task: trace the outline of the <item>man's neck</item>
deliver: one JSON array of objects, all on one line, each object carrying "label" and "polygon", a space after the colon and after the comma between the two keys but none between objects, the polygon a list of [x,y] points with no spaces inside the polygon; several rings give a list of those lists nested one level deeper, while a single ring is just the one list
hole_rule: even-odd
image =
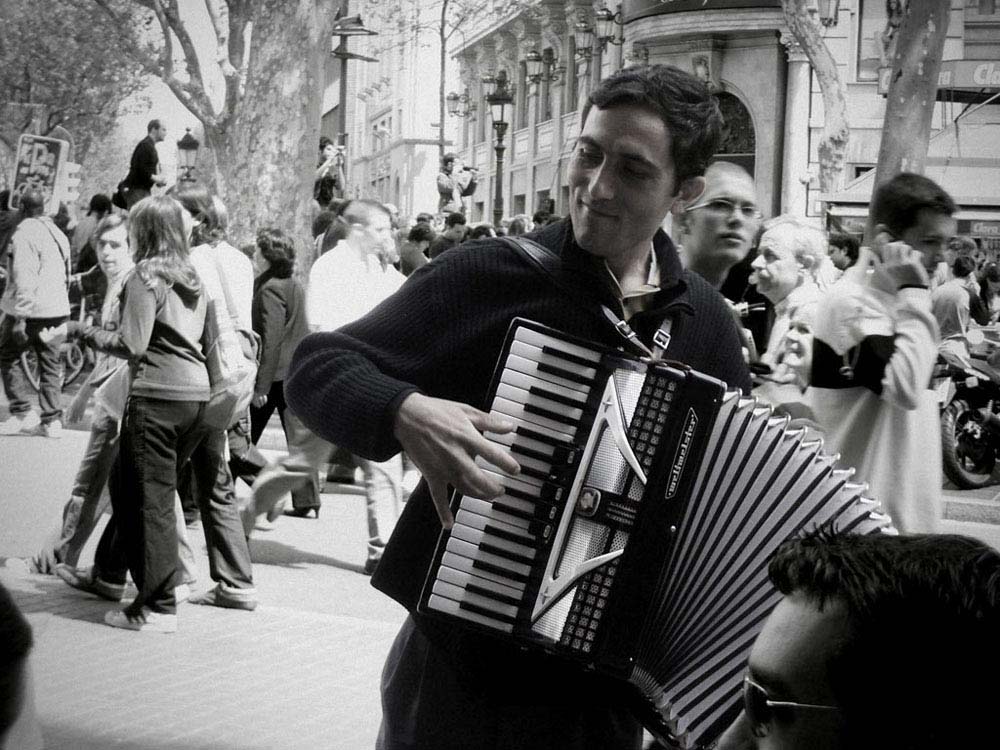
[{"label": "man's neck", "polygon": [[653,248],[652,241],[647,241],[637,246],[624,255],[606,259],[607,266],[617,280],[622,289],[636,288],[647,281]]}]

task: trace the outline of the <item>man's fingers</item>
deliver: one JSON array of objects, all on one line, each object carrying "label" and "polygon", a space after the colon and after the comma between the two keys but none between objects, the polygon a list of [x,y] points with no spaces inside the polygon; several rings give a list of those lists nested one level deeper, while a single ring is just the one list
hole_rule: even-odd
[{"label": "man's fingers", "polygon": [[448,529],[452,528],[454,521],[449,504],[449,498],[448,483],[443,480],[428,480],[429,489],[436,509],[443,528]]},{"label": "man's fingers", "polygon": [[463,404],[463,410],[475,428],[482,432],[488,431],[498,433],[507,433],[512,431],[516,428],[516,424],[510,419],[497,415],[488,413]]},{"label": "man's fingers", "polygon": [[506,450],[483,438],[482,444],[477,450],[478,455],[482,456],[486,460],[503,471],[509,474],[514,475],[520,473],[520,466],[510,453]]}]

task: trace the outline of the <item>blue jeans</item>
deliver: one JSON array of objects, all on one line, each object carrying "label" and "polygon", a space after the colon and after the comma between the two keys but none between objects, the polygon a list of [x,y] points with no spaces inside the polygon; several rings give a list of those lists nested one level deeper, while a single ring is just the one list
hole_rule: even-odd
[{"label": "blue jeans", "polygon": [[37,333],[44,328],[57,326],[66,321],[66,317],[26,319],[27,344],[23,346],[16,343],[12,333],[15,322],[13,316],[0,314],[0,372],[2,376],[4,389],[11,415],[23,415],[31,411],[34,392],[18,360],[24,351],[33,350],[38,361],[40,385],[38,396],[42,423],[47,423],[62,418],[61,394],[63,382],[63,369],[60,352],[60,347],[64,339],[59,337],[47,343],[41,342]]},{"label": "blue jeans", "polygon": [[250,559],[224,454],[226,434],[202,424],[203,402],[172,401],[130,396],[124,416],[118,461],[111,481],[118,485],[112,495],[113,515],[99,544],[96,563],[102,579],[123,583],[125,561],[139,592],[129,610],[136,614],[143,605],[157,612],[173,613],[177,610],[173,590],[178,583],[178,542],[175,507],[175,495],[179,468],[190,458],[202,516],[212,578],[225,589],[254,594]]}]

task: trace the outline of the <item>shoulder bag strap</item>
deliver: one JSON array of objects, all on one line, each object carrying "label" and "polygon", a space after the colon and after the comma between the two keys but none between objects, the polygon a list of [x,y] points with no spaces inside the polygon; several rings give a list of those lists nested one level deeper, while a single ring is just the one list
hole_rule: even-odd
[{"label": "shoulder bag strap", "polygon": [[[633,351],[641,356],[657,361],[661,359],[670,343],[673,318],[667,315],[653,337],[654,347],[651,349],[644,344],[626,321],[605,305],[587,305],[588,309],[595,312],[614,327],[616,331]],[[571,290],[559,276],[560,257],[549,248],[522,236],[506,236],[501,238],[504,242],[515,249],[535,268],[546,275],[572,299],[580,300],[578,290]]]}]

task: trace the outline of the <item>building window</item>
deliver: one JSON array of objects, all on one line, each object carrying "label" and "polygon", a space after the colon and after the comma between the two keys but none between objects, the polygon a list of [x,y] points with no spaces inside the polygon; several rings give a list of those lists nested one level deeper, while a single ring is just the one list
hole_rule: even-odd
[{"label": "building window", "polygon": [[979,0],[978,7],[978,15],[992,15],[996,14],[996,0]]},{"label": "building window", "polygon": [[752,176],[755,171],[755,130],[750,113],[740,100],[732,94],[724,92],[716,95],[719,108],[725,122],[723,134],[723,142],[716,156],[718,160],[730,161],[744,167]]},{"label": "building window", "polygon": [[852,167],[852,179],[856,179],[875,169],[876,165],[872,164],[854,164]]}]

